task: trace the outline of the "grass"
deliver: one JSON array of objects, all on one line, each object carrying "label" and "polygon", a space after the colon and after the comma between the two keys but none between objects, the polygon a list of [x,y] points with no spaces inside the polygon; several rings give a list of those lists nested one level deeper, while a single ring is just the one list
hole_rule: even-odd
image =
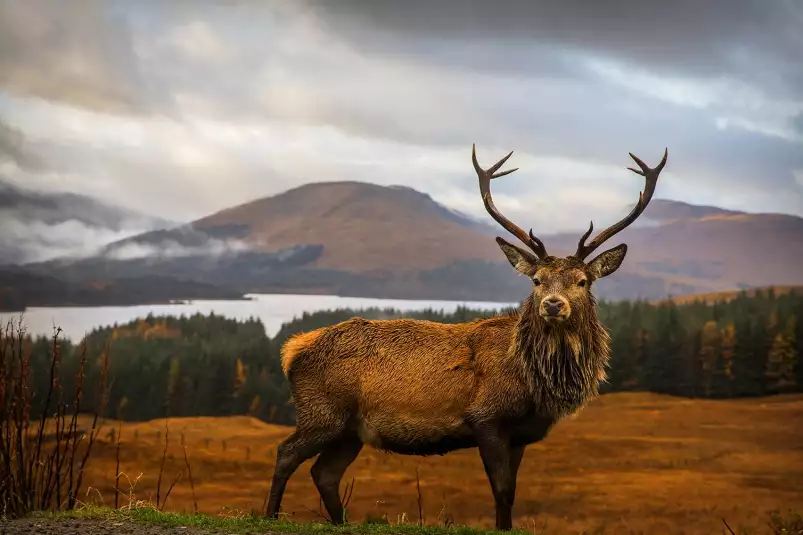
[{"label": "grass", "polygon": [[[484,535],[498,532],[491,530],[474,529],[466,526],[454,525],[446,527],[434,526],[420,526],[413,524],[352,523],[340,526],[324,523],[301,523],[279,520],[271,520],[251,514],[241,514],[215,517],[201,514],[183,514],[160,511],[151,506],[138,507],[129,509],[110,509],[90,505],[63,512],[37,512],[30,518],[52,521],[78,520],[108,522],[131,522],[149,526],[159,526],[169,528],[197,528],[214,533],[245,534],[268,533],[292,533],[309,535],[324,534],[387,535]],[[765,534],[770,535],[803,535],[803,515],[790,510],[784,514],[773,510],[766,516],[764,529],[755,531],[740,529],[739,535]],[[540,535],[546,531],[510,530],[509,535]],[[723,518],[721,533],[737,534]],[[602,528],[590,532],[584,529],[580,535],[602,535],[607,532]]]},{"label": "grass", "polygon": [[[693,400],[641,393],[602,395],[575,418],[561,422],[543,443],[528,447],[519,475],[513,525],[537,533],[684,533],[688,535],[723,533],[723,517],[736,532],[765,533],[767,515],[771,510],[797,508],[803,503],[803,456],[799,447],[803,442],[803,394],[740,400]],[[266,424],[252,418],[242,416],[226,418],[176,418],[170,420],[170,443],[165,455],[165,420],[123,424],[120,445],[120,466],[117,470],[117,435],[111,441],[107,433],[119,423],[105,420],[85,478],[92,491],[81,498],[84,503],[113,505],[115,473],[121,473],[120,503],[124,508],[141,500],[156,503],[159,470],[165,458],[162,490],[183,471],[163,510],[179,513],[199,511],[208,515],[227,515],[233,510],[260,510],[270,483],[277,445],[293,428]],[[392,524],[417,524],[420,509],[428,526],[451,522],[483,529],[493,527],[494,509],[490,490],[476,449],[457,452],[441,457],[421,458],[384,454],[366,447],[345,475],[341,490],[354,478],[355,484],[347,510],[351,521],[385,518]],[[290,479],[282,508],[292,522],[321,522],[322,514],[318,494],[309,476],[309,460]]]},{"label": "grass", "polygon": [[[280,520],[271,520],[251,514],[240,513],[234,516],[214,516],[199,514],[182,514],[170,512],[162,512],[149,506],[120,510],[91,506],[59,513],[46,512],[36,514],[34,518],[50,520],[63,520],[67,519],[134,522],[165,527],[195,527],[207,530],[229,533],[261,533],[350,534],[365,535],[378,534],[453,535],[482,535],[496,532],[461,526],[451,526],[447,527],[431,526],[421,527],[415,524],[389,524],[373,523],[351,524],[336,526],[326,523],[302,523]],[[532,532],[517,530],[507,532],[513,535],[532,535]]]}]

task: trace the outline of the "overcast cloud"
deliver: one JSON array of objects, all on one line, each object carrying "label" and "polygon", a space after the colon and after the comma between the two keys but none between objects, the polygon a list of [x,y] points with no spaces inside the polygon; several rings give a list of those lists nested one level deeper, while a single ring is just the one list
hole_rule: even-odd
[{"label": "overcast cloud", "polygon": [[0,176],[23,186],[88,194],[171,220],[186,220],[311,181],[356,180],[413,186],[451,207],[485,218],[470,160],[471,143],[476,141],[481,162],[488,166],[511,149],[517,151],[509,163],[521,171],[494,183],[496,204],[523,226],[543,232],[566,230],[582,233],[592,217],[599,229],[621,215],[637,198],[642,179],[627,171],[629,150],[655,165],[667,146],[670,154],[656,197],[751,211],[803,213],[803,0],[716,0],[709,2],[588,2],[425,0],[214,2],[0,0]]}]

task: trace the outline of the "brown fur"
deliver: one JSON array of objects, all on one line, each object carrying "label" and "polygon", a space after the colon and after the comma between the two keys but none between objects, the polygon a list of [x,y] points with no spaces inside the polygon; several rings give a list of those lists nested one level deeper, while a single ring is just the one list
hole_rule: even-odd
[{"label": "brown fur", "polygon": [[649,200],[667,156],[655,170],[633,156],[648,184],[634,211],[585,245],[593,224],[579,242],[577,255],[561,258],[548,256],[542,242],[500,215],[490,198],[490,181],[513,171],[497,172],[510,154],[485,171],[479,165],[472,147],[472,156],[486,210],[505,228],[530,247],[531,253],[498,238],[497,242],[516,272],[533,280],[533,290],[515,313],[455,325],[408,319],[368,321],[359,317],[290,338],[282,348],[282,367],[290,383],[297,414],[296,431],[280,446],[266,511],[269,516],[277,516],[287,480],[304,460],[320,454],[312,469],[312,477],[333,523],[343,523],[343,509],[338,490],[343,475],[365,444],[390,452],[415,455],[444,454],[461,448],[478,447],[495,499],[497,529],[511,529],[517,473],[526,445],[543,440],[557,421],[573,414],[598,392],[599,383],[605,379],[610,355],[610,337],[598,319],[591,283],[619,269],[628,248],[623,244],[603,252],[587,264],[582,260],[602,243],[637,218]]},{"label": "brown fur", "polygon": [[[598,390],[599,383],[605,379],[610,352],[608,334],[597,319],[594,299],[589,290],[594,273],[615,269],[620,261],[607,259],[602,267],[571,258],[535,260],[516,248],[509,250],[503,248],[517,271],[540,282],[517,310],[492,318],[457,324],[444,324],[414,319],[372,320],[356,318],[289,338],[282,348],[282,367],[289,380],[297,417],[296,431],[280,447],[267,513],[276,516],[287,479],[303,461],[320,453],[311,473],[333,522],[342,521],[343,510],[337,490],[343,474],[365,444],[389,452],[416,455],[441,455],[459,449],[480,446],[481,455],[487,441],[498,435],[506,441],[513,483],[496,482],[497,524],[504,528],[509,525],[509,507],[515,487],[515,473],[526,445],[545,439],[555,422],[578,411]],[[559,298],[569,316],[560,324],[550,324],[543,318],[543,299]],[[500,476],[488,468],[493,482]]]},{"label": "brown fur", "polygon": [[[326,413],[339,422],[349,421],[375,447],[402,453],[445,453],[453,449],[443,442],[469,434],[464,421],[489,415],[516,420],[535,414],[553,421],[570,414],[596,394],[599,382],[605,379],[609,353],[609,336],[597,319],[592,294],[586,289],[576,287],[576,279],[586,277],[581,265],[567,263],[566,259],[553,259],[537,271],[543,281],[516,313],[460,324],[441,324],[428,321],[405,319],[371,321],[359,318],[292,337],[282,348],[282,366],[290,381],[299,427],[316,426],[307,419]],[[550,326],[539,316],[538,305],[542,297],[558,292],[568,300],[572,313],[566,325]]]},{"label": "brown fur", "polygon": [[298,333],[288,338],[283,345],[281,352],[281,364],[283,372],[287,375],[290,368],[294,360],[298,354],[304,347],[308,347],[320,334],[320,330],[308,332]]}]

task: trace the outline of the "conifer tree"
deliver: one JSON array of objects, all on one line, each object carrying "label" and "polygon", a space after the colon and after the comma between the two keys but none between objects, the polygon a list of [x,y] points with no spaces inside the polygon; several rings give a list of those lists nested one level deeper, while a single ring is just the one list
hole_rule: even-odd
[{"label": "conifer tree", "polygon": [[721,351],[721,338],[719,329],[715,320],[709,320],[703,327],[701,335],[700,346],[700,355],[701,375],[702,383],[701,388],[703,396],[710,396],[714,393],[715,385],[715,378],[719,370]]}]

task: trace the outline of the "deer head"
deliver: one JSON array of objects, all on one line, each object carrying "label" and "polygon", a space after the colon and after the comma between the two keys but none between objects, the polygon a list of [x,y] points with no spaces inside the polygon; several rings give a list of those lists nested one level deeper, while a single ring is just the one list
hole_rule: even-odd
[{"label": "deer head", "polygon": [[525,250],[497,236],[496,241],[515,270],[533,281],[533,303],[537,305],[538,318],[552,326],[563,326],[582,321],[594,302],[591,292],[591,286],[594,281],[614,273],[621,266],[627,251],[627,244],[621,244],[603,252],[588,262],[585,259],[603,243],[634,222],[642,213],[652,198],[659,175],[666,163],[668,152],[666,148],[662,161],[653,169],[631,153],[630,155],[640,169],[627,168],[646,178],[645,191],[639,195],[638,203],[626,217],[599,233],[590,243],[585,244],[593,229],[593,221],[578,243],[577,251],[572,255],[562,258],[548,255],[543,243],[533,233],[532,229],[527,233],[500,213],[494,205],[490,190],[490,180],[515,172],[518,168],[499,172],[500,167],[512,156],[512,151],[488,169],[482,169],[477,160],[475,147],[472,145],[472,160],[479,179],[480,192],[486,209],[493,218],[504,228],[519,239],[530,250]]}]

